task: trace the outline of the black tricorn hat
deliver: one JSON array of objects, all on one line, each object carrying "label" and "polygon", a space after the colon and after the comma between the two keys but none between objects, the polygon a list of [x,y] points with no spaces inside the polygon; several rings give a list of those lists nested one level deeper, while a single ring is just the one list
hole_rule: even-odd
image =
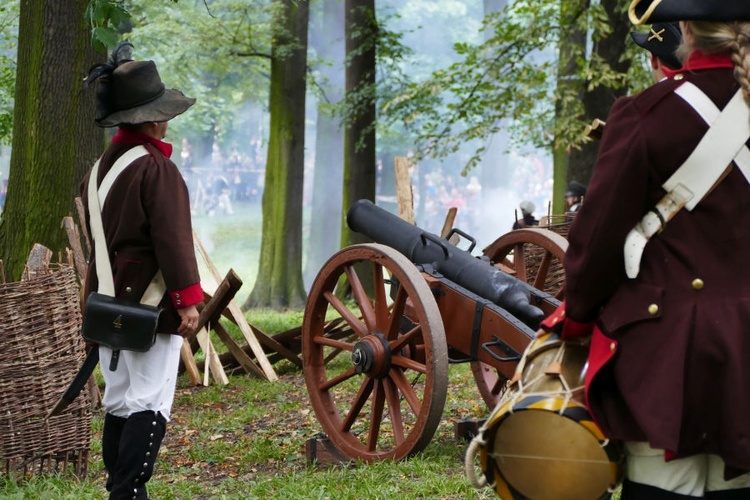
[{"label": "black tricorn hat", "polygon": [[661,22],[688,21],[692,20],[715,21],[750,21],[750,1],[744,0],[632,0],[629,10],[629,16],[632,23],[637,25]]},{"label": "black tricorn hat", "polygon": [[585,196],[586,192],[586,186],[585,186],[579,182],[575,181],[571,181],[565,194],[565,196],[576,196],[581,197]]},{"label": "black tricorn hat", "polygon": [[186,97],[180,90],[166,89],[160,77],[154,61],[127,61],[120,64],[107,76],[98,80],[98,106],[96,122],[100,127],[112,127],[124,124],[137,124],[149,122],[162,122],[167,121],[182,113],[195,103],[195,99]]},{"label": "black tricorn hat", "polygon": [[676,70],[682,67],[680,60],[676,57],[675,53],[682,40],[682,33],[677,23],[654,23],[649,33],[637,32],[631,32],[631,36],[635,43],[661,59],[668,68]]}]

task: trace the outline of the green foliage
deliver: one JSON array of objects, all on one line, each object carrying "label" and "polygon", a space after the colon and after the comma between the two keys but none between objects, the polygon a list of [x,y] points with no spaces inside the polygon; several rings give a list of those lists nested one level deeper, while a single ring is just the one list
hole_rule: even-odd
[{"label": "green foliage", "polygon": [[17,45],[17,33],[19,10],[19,0],[9,0],[0,7],[0,144],[10,144],[12,133],[14,96],[15,92],[16,60],[15,53]]},{"label": "green foliage", "polygon": [[580,147],[586,121],[580,96],[582,90],[590,91],[598,87],[639,89],[645,73],[637,69],[627,74],[616,73],[601,59],[580,54],[573,59],[572,74],[565,77],[565,85],[558,85],[561,68],[558,59],[558,53],[574,53],[575,46],[565,47],[569,34],[576,31],[590,34],[593,44],[612,31],[605,10],[598,4],[582,11],[578,2],[561,2],[557,0],[518,0],[501,12],[486,17],[483,30],[486,39],[480,43],[457,43],[454,47],[460,61],[435,71],[428,78],[407,85],[390,99],[381,103],[381,117],[386,123],[402,125],[417,138],[416,161],[424,157],[443,157],[456,152],[467,144],[479,144],[464,170],[469,170],[480,162],[484,148],[481,144],[501,129],[509,131],[514,145],[521,143],[547,149],[552,146],[567,149]]},{"label": "green foliage", "polygon": [[263,107],[267,101],[270,72],[272,28],[276,7],[268,0],[241,2],[234,0],[215,0],[206,5],[202,2],[141,2],[131,8],[133,27],[127,38],[135,45],[134,53],[138,59],[154,59],[167,85],[182,90],[185,94],[197,99],[196,105],[187,113],[169,125],[175,136],[210,137],[226,148],[236,133],[248,137],[247,124],[238,121],[237,110],[249,102],[256,102]]},{"label": "green foliage", "polygon": [[101,52],[106,52],[108,48],[113,48],[120,40],[120,35],[122,27],[130,23],[131,17],[125,5],[124,0],[91,0],[87,8],[85,14],[85,19],[90,26],[92,31],[92,43],[95,49]]}]

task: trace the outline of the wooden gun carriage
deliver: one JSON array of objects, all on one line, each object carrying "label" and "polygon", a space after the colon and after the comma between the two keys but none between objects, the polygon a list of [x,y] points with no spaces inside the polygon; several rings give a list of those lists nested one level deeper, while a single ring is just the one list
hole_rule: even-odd
[{"label": "wooden gun carriage", "polygon": [[[400,459],[424,449],[436,431],[444,409],[448,388],[448,367],[450,363],[469,362],[481,396],[491,410],[496,404],[506,380],[512,376],[523,352],[534,337],[539,321],[559,306],[563,291],[559,283],[546,291],[554,267],[560,269],[567,242],[562,236],[546,229],[525,229],[512,231],[485,248],[481,257],[470,255],[476,243],[469,235],[453,229],[472,245],[465,251],[437,237],[362,199],[351,208],[346,218],[350,228],[377,242],[350,246],[333,255],[322,267],[310,290],[302,327],[302,355],[307,388],[318,419],[331,442],[347,457],[368,462],[381,459]],[[330,328],[332,316],[343,326]]]}]

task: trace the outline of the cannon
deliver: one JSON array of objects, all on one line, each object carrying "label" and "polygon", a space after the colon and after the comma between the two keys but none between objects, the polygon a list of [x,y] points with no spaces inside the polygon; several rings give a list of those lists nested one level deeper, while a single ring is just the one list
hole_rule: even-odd
[{"label": "cannon", "polygon": [[[565,290],[557,282],[551,290],[546,290],[553,267],[558,269],[568,243],[559,234],[543,229],[522,229],[500,237],[477,257],[471,254],[476,242],[460,229],[453,230],[472,243],[468,250],[462,250],[440,237],[411,224],[363,199],[350,208],[346,220],[351,229],[373,239],[374,243],[354,245],[337,252],[322,266],[311,288],[305,309],[301,335],[305,380],[313,409],[328,438],[346,457],[367,462],[384,459],[400,459],[424,449],[440,424],[448,389],[448,365],[454,363],[469,362],[480,393],[488,407],[493,408],[507,379],[512,377],[521,355],[534,337],[539,321],[558,307]],[[331,328],[331,322],[339,322],[343,327]]]}]

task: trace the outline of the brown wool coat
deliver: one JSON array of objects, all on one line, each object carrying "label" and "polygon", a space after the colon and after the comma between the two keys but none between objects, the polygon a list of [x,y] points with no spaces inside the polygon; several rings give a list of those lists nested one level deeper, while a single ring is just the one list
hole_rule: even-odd
[{"label": "brown wool coat", "polygon": [[[654,447],[669,450],[683,456],[698,453],[717,453],[731,466],[750,471],[750,247],[750,185],[736,167],[691,213],[683,209],[645,248],[638,278],[626,279],[622,250],[627,233],[665,194],[660,185],[684,162],[708,128],[703,121],[673,90],[686,80],[696,84],[721,110],[739,88],[730,69],[709,69],[684,74],[684,80],[673,79],[659,83],[641,94],[617,100],[610,114],[585,202],[569,232],[570,247],[566,255],[566,316],[581,323],[598,319],[589,360],[588,399],[591,411],[609,437],[650,442]],[[704,287],[693,286],[696,279],[702,280]]]},{"label": "brown wool coat", "polygon": [[[176,165],[151,145],[145,145],[150,154],[139,158],[120,174],[113,185],[102,208],[102,219],[115,283],[115,292],[118,297],[139,301],[157,270],[161,268],[169,292],[179,291],[200,282],[200,278],[193,243],[188,190]],[[164,309],[160,319],[158,331],[164,333],[176,333],[180,320],[168,292],[160,304]],[[102,155],[99,170],[98,186],[117,158],[136,145],[114,143]],[[85,296],[98,288],[94,254],[92,254],[87,275],[85,290]],[[81,194],[86,211],[87,225],[89,225],[89,210],[87,196],[88,174],[81,183]]]}]

